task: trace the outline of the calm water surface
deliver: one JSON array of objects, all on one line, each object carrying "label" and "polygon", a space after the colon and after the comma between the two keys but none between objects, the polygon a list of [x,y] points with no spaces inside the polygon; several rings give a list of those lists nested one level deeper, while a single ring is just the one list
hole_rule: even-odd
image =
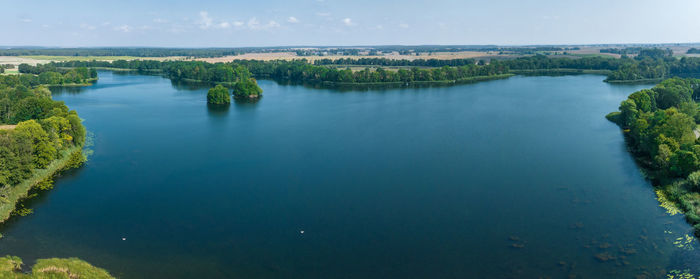
[{"label": "calm water surface", "polygon": [[57,179],[56,188],[31,202],[33,215],[13,219],[1,228],[0,253],[21,256],[29,265],[37,258],[78,256],[123,278],[525,278],[551,277],[604,278],[662,277],[671,269],[697,268],[697,252],[673,246],[673,241],[691,231],[680,216],[669,216],[658,206],[654,193],[625,149],[621,130],[603,118],[633,91],[650,86],[616,86],[604,83],[602,76],[522,77],[451,87],[340,92],[259,81],[266,95],[257,104],[233,104],[227,109],[207,108],[204,89],[177,86],[162,77],[100,73],[100,82],[93,87],[55,92],[54,97],[79,112],[95,139],[90,163]]}]

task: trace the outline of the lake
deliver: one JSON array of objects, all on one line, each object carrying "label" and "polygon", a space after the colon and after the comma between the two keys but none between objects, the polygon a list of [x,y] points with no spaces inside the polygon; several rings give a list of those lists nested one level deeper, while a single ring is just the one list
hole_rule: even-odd
[{"label": "lake", "polygon": [[685,246],[673,242],[693,232],[680,215],[669,216],[656,200],[655,194],[627,151],[620,128],[604,119],[628,94],[651,85],[613,85],[602,82],[604,76],[514,77],[508,79],[447,87],[341,91],[259,81],[265,95],[258,103],[234,103],[226,109],[207,107],[206,88],[174,84],[165,77],[103,72],[97,85],[80,89],[56,89],[53,96],[79,112],[94,141],[88,164],[57,179],[54,189],[29,202],[33,215],[13,218],[1,228],[0,252],[22,257],[28,266],[39,257],[79,257],[122,278],[569,278],[658,278],[675,269],[699,269],[696,240]]}]

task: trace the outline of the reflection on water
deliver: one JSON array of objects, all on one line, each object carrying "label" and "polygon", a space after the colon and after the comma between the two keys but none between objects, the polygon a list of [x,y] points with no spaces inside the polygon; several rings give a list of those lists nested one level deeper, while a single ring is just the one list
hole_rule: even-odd
[{"label": "reflection on water", "polygon": [[220,105],[211,104],[207,104],[207,111],[209,116],[212,117],[224,117],[228,115],[229,114],[230,104]]}]

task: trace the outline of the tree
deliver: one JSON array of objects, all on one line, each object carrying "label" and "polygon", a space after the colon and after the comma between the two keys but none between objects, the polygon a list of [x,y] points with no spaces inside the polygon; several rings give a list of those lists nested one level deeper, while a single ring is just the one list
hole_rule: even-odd
[{"label": "tree", "polygon": [[230,104],[230,97],[228,89],[222,86],[222,85],[218,85],[213,88],[209,89],[208,93],[207,94],[207,103],[211,104],[218,105]]},{"label": "tree", "polygon": [[254,78],[250,78],[248,79],[239,81],[235,84],[233,93],[235,98],[259,98],[262,94],[262,89],[258,85]]}]

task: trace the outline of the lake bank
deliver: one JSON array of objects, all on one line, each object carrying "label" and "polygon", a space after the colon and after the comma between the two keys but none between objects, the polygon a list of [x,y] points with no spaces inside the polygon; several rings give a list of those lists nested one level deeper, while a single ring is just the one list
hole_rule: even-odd
[{"label": "lake bank", "polygon": [[4,188],[0,191],[3,195],[4,199],[0,203],[0,224],[8,220],[16,209],[16,205],[24,199],[28,197],[33,188],[39,184],[56,176],[65,170],[79,166],[84,160],[82,153],[82,146],[76,146],[63,151],[61,158],[55,160],[44,169],[36,169],[31,177],[14,186],[9,186]]}]

